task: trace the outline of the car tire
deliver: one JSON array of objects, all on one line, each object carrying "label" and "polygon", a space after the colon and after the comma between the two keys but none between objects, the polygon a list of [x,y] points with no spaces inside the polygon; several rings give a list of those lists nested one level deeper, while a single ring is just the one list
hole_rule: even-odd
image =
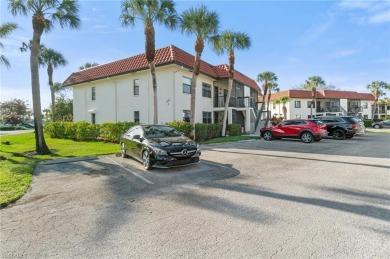
[{"label": "car tire", "polygon": [[301,135],[301,140],[305,143],[310,143],[312,142],[314,138],[312,133],[308,132],[303,132]]},{"label": "car tire", "polygon": [[271,141],[274,137],[272,132],[270,131],[265,131],[263,134],[263,139],[267,141]]},{"label": "car tire", "polygon": [[334,130],[332,135],[334,139],[339,140],[343,140],[347,137],[346,136],[343,130],[339,129],[335,129],[337,130]]},{"label": "car tire", "polygon": [[377,125],[377,124],[373,126],[373,128],[378,129],[380,128],[380,125]]},{"label": "car tire", "polygon": [[351,139],[355,136],[346,136],[347,139]]},{"label": "car tire", "polygon": [[126,152],[124,143],[121,143],[121,157],[123,158],[127,158],[128,156]]},{"label": "car tire", "polygon": [[144,152],[143,150],[142,157],[142,162],[145,169],[146,170],[150,170],[152,168],[150,159],[150,155],[148,151],[146,149]]}]

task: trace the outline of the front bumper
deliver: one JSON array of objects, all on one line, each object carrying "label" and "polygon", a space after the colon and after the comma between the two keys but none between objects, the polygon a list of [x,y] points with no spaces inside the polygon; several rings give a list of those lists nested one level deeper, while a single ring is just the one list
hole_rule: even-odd
[{"label": "front bumper", "polygon": [[181,166],[194,164],[199,162],[200,160],[201,150],[197,150],[195,154],[193,156],[189,157],[179,158],[175,158],[171,156],[167,155],[161,155],[155,156],[152,160],[153,165],[151,166],[158,168],[165,168]]}]

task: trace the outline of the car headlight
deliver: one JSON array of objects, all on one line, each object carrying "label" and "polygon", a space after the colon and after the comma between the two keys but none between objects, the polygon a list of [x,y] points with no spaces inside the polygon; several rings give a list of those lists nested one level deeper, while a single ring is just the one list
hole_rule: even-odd
[{"label": "car headlight", "polygon": [[152,149],[156,156],[157,155],[168,155],[167,151],[164,150],[159,148],[153,147],[152,148]]}]

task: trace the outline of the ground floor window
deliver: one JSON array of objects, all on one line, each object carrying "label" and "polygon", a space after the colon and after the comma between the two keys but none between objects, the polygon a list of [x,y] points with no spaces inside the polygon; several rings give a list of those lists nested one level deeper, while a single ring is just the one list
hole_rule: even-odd
[{"label": "ground floor window", "polygon": [[94,124],[96,123],[96,115],[97,114],[93,113],[91,115],[91,123]]},{"label": "ground floor window", "polygon": [[211,112],[202,112],[203,123],[212,123],[212,117]]},{"label": "ground floor window", "polygon": [[190,122],[190,110],[183,110],[183,121]]},{"label": "ground floor window", "polygon": [[134,111],[134,122],[139,123],[140,119],[140,112],[138,111]]}]

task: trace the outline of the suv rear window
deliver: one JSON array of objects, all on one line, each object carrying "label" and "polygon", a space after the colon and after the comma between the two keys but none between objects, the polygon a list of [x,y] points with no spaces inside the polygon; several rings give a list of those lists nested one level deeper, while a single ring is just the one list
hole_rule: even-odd
[{"label": "suv rear window", "polygon": [[345,121],[352,124],[359,124],[359,122],[357,118],[351,117],[342,117],[344,121]]}]

